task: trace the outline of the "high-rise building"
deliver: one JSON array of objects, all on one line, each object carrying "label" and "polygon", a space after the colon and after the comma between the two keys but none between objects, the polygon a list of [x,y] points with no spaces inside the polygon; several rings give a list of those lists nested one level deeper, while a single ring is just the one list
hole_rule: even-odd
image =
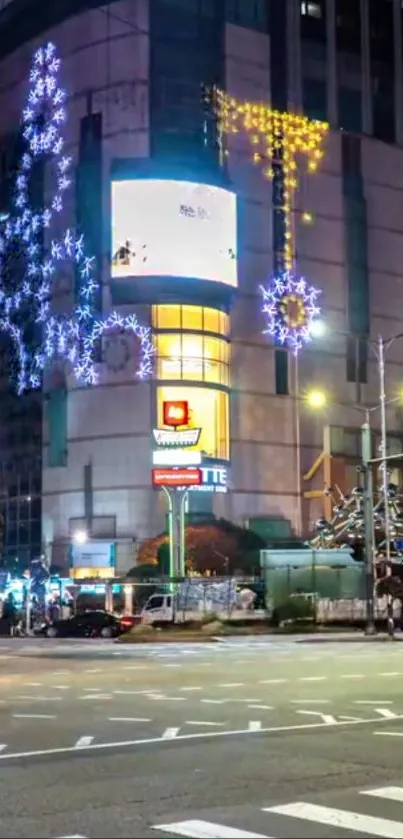
[{"label": "high-rise building", "polygon": [[[62,79],[69,96],[68,146],[76,170],[76,188],[69,209],[71,223],[77,223],[96,257],[102,292],[98,304],[104,315],[114,308],[152,326],[156,350],[155,374],[149,382],[136,381],[139,346],[127,333],[105,337],[99,355],[99,384],[92,388],[79,387],[70,374],[44,392],[42,504],[43,542],[54,564],[74,559],[83,575],[115,562],[120,571],[132,566],[138,544],[165,528],[165,496],[151,484],[153,430],[163,423],[163,403],[187,403],[192,426],[201,428],[199,444],[205,458],[201,491],[189,492],[188,509],[195,515],[211,512],[239,523],[249,523],[269,539],[308,534],[323,509],[323,482],[355,485],[361,418],[355,407],[379,403],[377,359],[370,338],[401,333],[403,230],[403,24],[401,0],[112,0],[59,0],[51,5],[35,0],[4,0],[0,5],[0,143],[6,157],[17,137],[31,54],[43,41],[54,41],[62,57]],[[320,306],[327,331],[294,356],[267,334],[260,287],[286,266],[288,257],[295,272],[321,291]],[[211,103],[201,92],[215,86],[231,95],[226,106],[238,112],[239,132],[223,136]],[[319,165],[288,138],[286,148],[281,112],[297,115],[288,125],[298,133],[305,115]],[[387,356],[387,395],[392,398],[401,384],[402,341],[391,344]],[[402,452],[401,412],[397,403],[388,409],[389,452]],[[327,392],[327,408],[315,414],[304,398],[313,387]],[[288,166],[290,159],[298,184],[286,214],[284,192],[295,178]],[[318,121],[331,125],[320,146],[314,144]],[[379,445],[379,420],[374,410],[374,453]],[[265,154],[255,152],[263,136],[267,140]],[[273,169],[266,155],[279,153]],[[276,143],[271,134],[280,125]],[[182,217],[173,219],[173,206]]]}]

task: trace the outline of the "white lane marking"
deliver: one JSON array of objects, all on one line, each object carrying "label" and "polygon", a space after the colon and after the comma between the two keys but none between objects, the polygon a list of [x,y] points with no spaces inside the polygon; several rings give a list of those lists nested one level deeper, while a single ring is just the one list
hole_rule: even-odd
[{"label": "white lane marking", "polygon": [[113,693],[115,695],[131,696],[134,695],[147,695],[152,694],[155,692],[152,690],[148,691],[130,690],[114,690]]},{"label": "white lane marking", "polygon": [[259,684],[282,684],[287,682],[289,680],[280,678],[281,679],[273,679],[261,680],[260,679]]},{"label": "white lane marking", "polygon": [[87,674],[97,674],[103,672],[102,669],[98,668],[93,668],[89,669],[86,669],[84,672]]},{"label": "white lane marking", "polygon": [[59,839],[85,839],[87,838],[79,834],[74,834],[67,836],[59,837]]},{"label": "white lane marking", "polygon": [[48,697],[50,696],[27,695],[19,695],[16,699],[20,700],[36,702],[47,702],[62,701],[62,697],[58,696],[54,696]]},{"label": "white lane marking", "polygon": [[180,729],[179,727],[168,727],[163,733],[161,739],[165,740],[170,739],[175,739],[179,733]]},{"label": "white lane marking", "polygon": [[181,701],[186,701],[186,697],[182,697],[166,696],[162,694],[158,694],[150,693],[149,695],[149,699],[161,701],[172,701],[176,702]]},{"label": "white lane marking", "polygon": [[397,714],[392,711],[388,708],[375,708],[376,712],[386,719],[395,719],[397,718]]},{"label": "white lane marking", "polygon": [[182,665],[177,663],[168,663],[160,665],[165,668],[175,668],[177,669],[182,667]]},{"label": "white lane marking", "polygon": [[[164,741],[162,737],[154,737],[130,740],[91,744],[86,751],[97,751],[148,745],[159,744]],[[69,754],[75,752],[75,747],[57,747],[59,748],[44,749],[20,752],[0,754],[0,761],[45,756]],[[231,729],[231,730],[186,734],[182,734],[177,737],[177,741],[187,741],[198,740],[216,737],[231,737],[250,734],[249,729]],[[265,727],[261,729],[262,733],[278,733],[294,731],[316,731],[321,728],[329,727],[325,722]],[[346,727],[367,724],[382,723],[379,717],[349,721],[335,721],[334,727]],[[403,721],[403,714],[397,718]]]},{"label": "white lane marking", "polygon": [[374,731],[373,734],[379,736],[399,737],[403,737],[403,732],[401,731],[386,731],[388,732],[380,731]]},{"label": "white lane marking", "polygon": [[364,678],[364,674],[342,674],[340,677],[340,678],[345,679],[360,679]]},{"label": "white lane marking", "polygon": [[171,833],[177,836],[189,837],[187,839],[271,839],[265,834],[260,834],[239,829],[202,820],[187,820],[181,822],[153,825],[151,829],[167,833]]},{"label": "white lane marking", "polygon": [[223,688],[232,688],[245,686],[243,682],[234,682],[232,683],[222,683],[218,685],[218,687]]},{"label": "white lane marking", "polygon": [[400,672],[385,672],[381,673],[376,674],[381,677],[395,677],[400,676],[403,674]]},{"label": "white lane marking", "polygon": [[108,721],[115,722],[150,722],[153,721],[149,718],[124,717],[110,717],[109,716]]},{"label": "white lane marking", "polygon": [[200,721],[188,720],[184,723],[188,725],[199,726],[204,726],[208,727],[211,726],[220,727],[224,725],[225,724],[224,722],[206,721]]},{"label": "white lane marking", "polygon": [[249,721],[248,726],[248,730],[251,731],[258,731],[262,729],[262,725],[261,721]]},{"label": "white lane marking", "polygon": [[59,670],[54,670],[52,675],[64,675],[71,674],[71,670],[67,669],[57,669]]},{"label": "white lane marking", "polygon": [[369,790],[361,790],[360,794],[398,802],[403,802],[403,787],[392,787],[385,787]]},{"label": "white lane marking", "polygon": [[247,706],[251,709],[266,710],[274,710],[274,706],[265,705],[261,704],[250,704]]},{"label": "white lane marking", "polygon": [[209,699],[201,699],[200,702],[206,704],[211,704],[220,705],[225,704],[226,700],[224,699],[219,700]]},{"label": "white lane marking", "polygon": [[330,700],[326,699],[294,699],[289,701],[292,703],[295,704],[330,704]]},{"label": "white lane marking", "polygon": [[93,693],[102,693],[103,691],[103,689],[99,687],[84,687],[86,688],[82,688],[82,689],[84,692]]},{"label": "white lane marking", "polygon": [[95,737],[91,736],[82,736],[76,741],[75,746],[76,749],[85,748],[91,745]]},{"label": "white lane marking", "polygon": [[65,685],[54,685],[53,684],[52,689],[59,690],[68,690],[72,687],[71,686]]},{"label": "white lane marking", "polygon": [[152,665],[148,664],[137,664],[135,665],[126,665],[121,668],[124,670],[134,671],[137,670],[147,669]]},{"label": "white lane marking", "polygon": [[16,719],[56,719],[56,715],[40,714],[21,714],[15,713],[11,716]]},{"label": "white lane marking", "polygon": [[335,808],[301,802],[265,808],[262,810],[266,812],[291,817],[337,828],[339,830],[349,830],[380,837],[387,837],[387,839],[403,839],[403,823]]},{"label": "white lane marking", "polygon": [[202,687],[198,686],[186,686],[180,688],[181,691],[186,692],[198,691],[202,690]]},{"label": "white lane marking", "polygon": [[39,687],[43,686],[43,682],[24,682],[24,686],[35,687]]},{"label": "white lane marking", "polygon": [[390,705],[394,702],[389,700],[385,700],[381,699],[383,700],[355,700],[354,703],[355,704],[375,705],[379,705],[379,702],[381,701],[383,706],[384,705]]},{"label": "white lane marking", "polygon": [[333,725],[337,724],[337,720],[333,715],[325,714],[317,711],[307,710],[299,710],[295,713],[320,717],[324,724],[329,725]]},{"label": "white lane marking", "polygon": [[324,681],[328,678],[325,676],[307,676],[305,677],[301,677],[297,680],[300,681],[304,681],[315,682],[320,681]]}]

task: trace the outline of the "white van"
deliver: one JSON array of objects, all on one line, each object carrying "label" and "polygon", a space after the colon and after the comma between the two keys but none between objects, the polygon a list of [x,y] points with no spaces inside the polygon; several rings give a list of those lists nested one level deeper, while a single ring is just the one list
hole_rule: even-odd
[{"label": "white van", "polygon": [[174,614],[173,603],[173,594],[152,594],[141,611],[141,618],[143,623],[166,622],[173,621]]}]

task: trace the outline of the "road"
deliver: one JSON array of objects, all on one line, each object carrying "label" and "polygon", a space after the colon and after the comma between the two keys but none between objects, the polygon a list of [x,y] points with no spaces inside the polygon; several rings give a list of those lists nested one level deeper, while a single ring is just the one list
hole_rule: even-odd
[{"label": "road", "polygon": [[376,836],[403,837],[403,775],[401,757],[403,730],[403,643],[364,642],[316,644],[249,639],[210,645],[146,645],[120,647],[108,642],[75,642],[8,639],[0,643],[0,837],[85,837],[89,839],[137,837],[272,837],[329,837]]}]

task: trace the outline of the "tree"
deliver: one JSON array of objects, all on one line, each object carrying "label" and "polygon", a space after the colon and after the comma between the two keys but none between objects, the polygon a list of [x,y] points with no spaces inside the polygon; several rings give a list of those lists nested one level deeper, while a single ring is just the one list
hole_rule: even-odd
[{"label": "tree", "polygon": [[[207,572],[223,575],[238,571],[242,573],[252,574],[259,566],[259,551],[265,547],[265,543],[263,539],[249,530],[239,527],[224,519],[220,519],[209,523],[188,525],[185,530],[186,570],[197,573],[203,574]],[[138,559],[139,564],[151,564],[158,565],[160,573],[165,575],[169,573],[169,536],[165,533],[146,541],[139,550]]]}]

